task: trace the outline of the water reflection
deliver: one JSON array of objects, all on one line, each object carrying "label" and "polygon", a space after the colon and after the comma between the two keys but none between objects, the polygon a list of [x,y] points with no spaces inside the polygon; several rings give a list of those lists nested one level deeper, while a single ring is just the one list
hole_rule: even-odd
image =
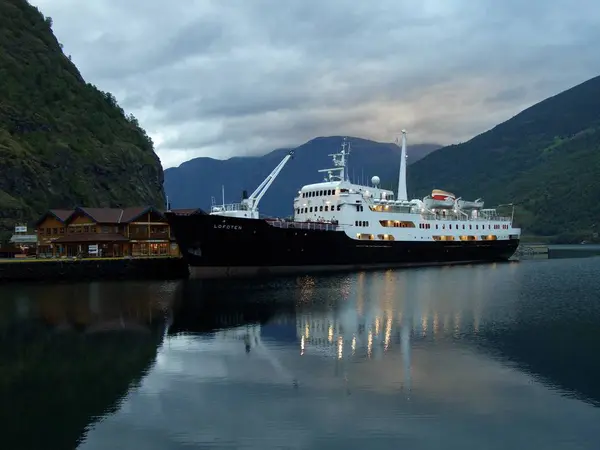
[{"label": "water reflection", "polygon": [[0,340],[1,365],[0,374],[0,419],[4,448],[75,448],[86,428],[97,419],[117,409],[120,401],[132,386],[136,385],[151,368],[163,335],[165,314],[172,302],[174,285],[150,286],[144,284],[93,283],[82,285],[33,286],[25,288],[21,285],[4,287],[1,305]]},{"label": "water reflection", "polygon": [[216,282],[195,280],[173,283],[123,283],[43,287],[7,291],[9,300],[0,304],[2,347],[12,352],[3,371],[1,418],[10,426],[9,441],[17,448],[39,448],[43,439],[31,435],[32,429],[45,431],[45,443],[54,441],[68,449],[79,440],[81,449],[125,447],[151,449],[187,446],[241,448],[388,448],[402,443],[437,449],[444,438],[444,447],[529,448],[534,445],[594,448],[600,435],[595,426],[600,417],[599,370],[595,355],[600,337],[598,259],[393,271],[255,281]]}]

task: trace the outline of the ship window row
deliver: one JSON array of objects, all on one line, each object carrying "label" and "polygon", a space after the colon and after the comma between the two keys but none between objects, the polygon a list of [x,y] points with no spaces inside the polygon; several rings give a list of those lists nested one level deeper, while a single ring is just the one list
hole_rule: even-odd
[{"label": "ship window row", "polygon": [[384,227],[390,227],[411,228],[415,228],[415,226],[414,222],[409,221],[387,220],[380,220],[380,224]]},{"label": "ship window row", "polygon": [[326,190],[313,191],[303,192],[302,195],[303,198],[314,197],[323,196],[334,195],[336,190],[330,189]]},{"label": "ship window row", "polygon": [[424,229],[429,229],[431,228],[431,224],[427,224],[421,223],[420,225],[419,223],[419,228]]},{"label": "ship window row", "polygon": [[[507,229],[510,227],[507,225],[494,225],[493,229]],[[454,229],[459,230],[461,226],[457,224],[451,225],[453,224],[448,224],[448,229]],[[475,225],[475,230],[483,229],[481,230],[485,229],[485,225],[481,225],[481,229],[480,226],[479,225]],[[446,224],[441,225],[441,229],[446,229]],[[468,229],[473,229],[473,225],[471,223],[468,227]],[[440,225],[436,223],[436,229],[440,229]],[[463,230],[467,229],[465,225],[463,223],[462,228]],[[488,229],[492,229],[492,225],[488,225],[487,227]]]},{"label": "ship window row", "polygon": [[328,206],[330,205],[324,205],[326,206],[312,207],[296,208],[296,213],[299,214],[311,212],[319,212],[340,211],[341,209],[341,205],[337,205],[337,207],[334,205]]},{"label": "ship window row", "polygon": [[362,212],[364,209],[362,205],[356,205],[357,209],[358,212]]},{"label": "ship window row", "polygon": [[369,226],[369,222],[367,221],[355,221],[355,226],[362,226],[366,227]]},{"label": "ship window row", "polygon": [[[433,236],[433,240],[440,241],[451,241],[455,240],[455,236]],[[458,237],[462,241],[473,241],[478,240],[477,236],[469,235],[467,236],[463,235]],[[479,237],[482,240],[497,240],[497,236],[495,235],[483,235]]]},{"label": "ship window row", "polygon": [[[375,235],[366,233],[359,233],[355,236],[360,240],[375,240]],[[395,240],[394,236],[387,234],[378,234],[377,237],[380,240],[384,240],[393,241]]]}]

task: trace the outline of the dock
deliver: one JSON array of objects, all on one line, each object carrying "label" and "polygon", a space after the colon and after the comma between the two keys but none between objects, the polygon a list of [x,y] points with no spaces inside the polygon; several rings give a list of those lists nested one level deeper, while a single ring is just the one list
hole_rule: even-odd
[{"label": "dock", "polygon": [[521,243],[518,247],[514,255],[515,259],[547,259],[549,256],[549,248],[547,244],[537,243]]},{"label": "dock", "polygon": [[189,278],[189,269],[187,263],[180,257],[158,257],[126,258],[90,258],[68,259],[35,259],[25,258],[0,260],[0,284],[11,282],[51,282],[74,281],[93,281],[150,279],[154,280],[175,279]]}]

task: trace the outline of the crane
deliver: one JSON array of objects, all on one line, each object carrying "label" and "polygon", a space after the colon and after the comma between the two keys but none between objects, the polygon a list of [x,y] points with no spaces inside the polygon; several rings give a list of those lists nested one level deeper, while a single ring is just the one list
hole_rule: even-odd
[{"label": "crane", "polygon": [[213,205],[211,211],[211,215],[219,215],[232,217],[249,218],[258,219],[259,215],[258,206],[260,201],[270,186],[286,164],[294,155],[294,150],[290,150],[286,156],[282,160],[264,180],[259,185],[251,195],[247,198],[242,199],[241,203],[237,204],[219,205],[220,206]]}]

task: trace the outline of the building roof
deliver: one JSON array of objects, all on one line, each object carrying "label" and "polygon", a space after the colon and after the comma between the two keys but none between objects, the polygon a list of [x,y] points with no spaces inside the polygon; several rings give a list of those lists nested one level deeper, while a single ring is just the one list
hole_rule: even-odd
[{"label": "building roof", "polygon": [[151,212],[163,216],[162,212],[151,206],[136,206],[138,207],[118,208],[98,208],[78,207],[73,210],[59,209],[50,209],[36,222],[36,226],[40,224],[45,218],[51,215],[63,223],[67,223],[77,211],[87,216],[95,222],[99,224],[123,224],[130,223],[144,214]]},{"label": "building roof", "polygon": [[9,242],[14,243],[37,243],[37,235],[13,234]]},{"label": "building roof", "polygon": [[51,243],[79,243],[122,242],[129,242],[128,238],[120,234],[116,233],[74,233],[68,235],[57,238]]},{"label": "building roof", "polygon": [[142,215],[151,212],[153,212],[162,216],[161,212],[151,206],[147,206],[143,207],[113,208],[95,208],[79,207],[75,210],[81,212],[89,217],[97,223],[102,224],[124,224],[129,223],[140,217]]},{"label": "building roof", "polygon": [[45,219],[50,215],[54,216],[58,220],[63,223],[64,223],[71,217],[75,210],[63,209],[49,209],[45,214],[40,217],[36,223],[36,227],[38,225]]}]

